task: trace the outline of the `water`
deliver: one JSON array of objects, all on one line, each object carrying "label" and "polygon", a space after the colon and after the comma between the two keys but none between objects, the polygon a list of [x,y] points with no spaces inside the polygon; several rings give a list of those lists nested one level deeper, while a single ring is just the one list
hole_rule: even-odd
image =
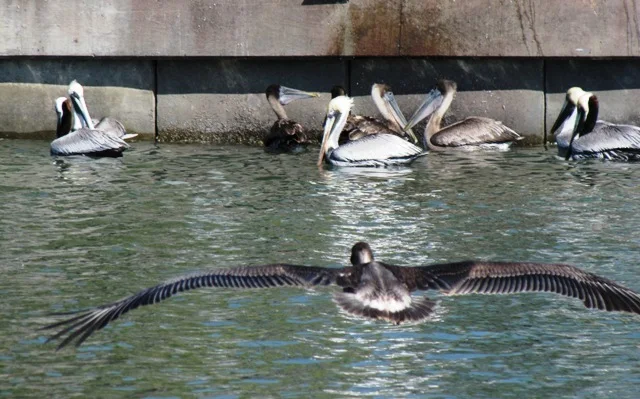
[{"label": "water", "polygon": [[640,376],[640,317],[586,310],[579,301],[548,294],[446,297],[428,292],[440,301],[436,316],[426,324],[398,326],[355,319],[340,313],[331,301],[331,287],[309,292],[293,288],[253,291],[199,290],[132,312],[92,336],[82,347],[57,351],[39,328],[56,320],[47,313],[69,311],[111,302],[179,274],[210,268],[283,261],[311,265],[341,266],[347,262],[350,245],[359,240],[369,241],[379,259],[396,264],[413,265],[470,258],[573,263],[640,291],[640,195],[637,165],[595,162],[567,163],[542,148],[517,149],[506,153],[431,154],[402,169],[317,169],[315,153],[274,156],[252,147],[135,144],[123,159],[50,158],[47,142],[0,140],[0,294],[0,397],[127,397],[146,398],[201,397],[224,398],[257,397],[428,397],[439,398],[488,397],[636,397]]}]

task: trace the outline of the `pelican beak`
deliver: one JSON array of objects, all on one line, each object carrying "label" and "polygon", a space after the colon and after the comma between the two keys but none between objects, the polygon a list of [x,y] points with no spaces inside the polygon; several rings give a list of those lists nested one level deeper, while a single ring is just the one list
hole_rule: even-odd
[{"label": "pelican beak", "polygon": [[330,141],[329,139],[332,135],[335,129],[340,125],[335,122],[340,119],[341,113],[338,111],[329,111],[326,117],[324,128],[323,137],[322,141],[318,160],[317,165],[321,166],[329,149],[329,145]]},{"label": "pelican beak", "polygon": [[78,92],[74,91],[70,93],[70,98],[72,102],[75,111],[81,117],[84,122],[85,126],[92,130],[94,129],[94,125],[91,118],[83,96],[78,93]]},{"label": "pelican beak", "polygon": [[[400,127],[404,127],[407,125],[407,121],[404,115],[400,109],[395,99],[393,92],[389,90],[384,93],[383,98],[385,101],[385,103],[389,109],[389,112],[393,117],[396,122]],[[403,130],[404,133],[408,134],[413,142],[416,143],[418,142],[417,138],[411,128]]]},{"label": "pelican beak", "polygon": [[550,134],[554,135],[555,133],[566,119],[570,117],[573,112],[575,105],[571,104],[566,98],[563,105],[563,106],[560,112],[551,129]]},{"label": "pelican beak", "polygon": [[570,160],[572,153],[572,145],[575,138],[579,137],[583,130],[586,122],[587,111],[585,111],[582,107],[578,106],[578,114],[576,120],[575,126],[570,140],[567,153],[566,152],[565,160]]},{"label": "pelican beak", "polygon": [[320,95],[314,92],[307,92],[283,86],[281,85],[279,95],[279,101],[282,105],[286,105],[291,102],[296,100],[317,97]]},{"label": "pelican beak", "polygon": [[429,116],[438,109],[438,108],[442,103],[444,98],[441,92],[437,89],[432,89],[427,95],[425,99],[412,116],[408,123],[404,127],[403,131],[406,132],[413,127],[422,120]]}]

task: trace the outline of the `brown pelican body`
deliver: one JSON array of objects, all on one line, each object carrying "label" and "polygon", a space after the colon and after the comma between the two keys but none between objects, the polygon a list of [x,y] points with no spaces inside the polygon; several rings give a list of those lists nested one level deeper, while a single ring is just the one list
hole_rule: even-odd
[{"label": "brown pelican body", "polygon": [[405,129],[413,127],[420,121],[430,115],[432,115],[426,127],[423,138],[423,145],[430,150],[461,149],[471,150],[480,149],[507,149],[514,142],[524,138],[498,120],[482,117],[470,117],[443,128],[441,126],[442,120],[452,101],[457,89],[456,83],[448,80],[440,80],[435,89],[430,92],[425,100],[410,119]]},{"label": "brown pelican body", "polygon": [[640,161],[640,127],[631,125],[615,124],[600,120],[597,120],[599,108],[598,98],[592,93],[584,92],[581,88],[573,87],[568,90],[564,105],[552,128],[558,147],[558,154],[564,158],[574,160],[595,158],[614,161]]},{"label": "brown pelican body", "polygon": [[266,90],[266,97],[278,119],[276,120],[267,134],[263,139],[264,146],[271,151],[291,151],[295,152],[307,145],[309,140],[306,129],[300,124],[288,118],[283,106],[294,100],[315,97],[319,96],[315,93],[310,93],[278,85],[270,85]]},{"label": "brown pelican body", "polygon": [[622,311],[640,314],[640,296],[635,292],[612,281],[569,265],[507,262],[468,261],[412,267],[403,267],[376,261],[368,244],[360,241],[353,246],[351,256],[352,267],[332,268],[285,264],[275,264],[216,269],[206,272],[182,276],[152,287],[113,303],[82,312],[66,320],[44,327],[50,329],[60,327],[64,329],[49,338],[47,342],[67,335],[59,345],[59,349],[74,341],[77,347],[94,332],[102,328],[125,313],[142,306],[154,304],[183,291],[206,287],[218,287],[244,289],[292,286],[306,287],[336,285],[343,290],[334,295],[334,301],[347,313],[362,317],[387,320],[395,323],[424,321],[433,311],[436,303],[425,297],[414,298],[410,293],[417,290],[437,290],[446,295],[485,294],[510,294],[524,292],[551,292],[580,299],[586,307],[609,311]]},{"label": "brown pelican body", "polygon": [[[371,96],[378,110],[384,118],[384,120],[369,116],[355,115],[350,113],[344,128],[339,139],[339,144],[345,144],[346,142],[356,140],[365,136],[382,133],[391,134],[410,140],[414,143],[418,142],[412,130],[408,129],[406,133],[403,130],[407,122],[396,101],[390,87],[385,84],[372,84]],[[331,91],[332,99],[337,97],[346,95],[344,88],[338,85],[333,87]]]},{"label": "brown pelican body", "polygon": [[385,133],[366,135],[356,140],[352,140],[340,145],[339,138],[346,124],[353,102],[351,98],[344,96],[339,96],[330,101],[325,122],[324,133],[317,165],[321,165],[323,161],[329,164],[339,166],[372,167],[402,165],[408,164],[417,158],[426,154],[421,148],[396,135]]}]

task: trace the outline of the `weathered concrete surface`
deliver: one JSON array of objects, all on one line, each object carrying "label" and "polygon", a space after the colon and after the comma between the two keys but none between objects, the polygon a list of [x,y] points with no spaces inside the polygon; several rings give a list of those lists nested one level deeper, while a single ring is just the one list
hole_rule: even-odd
[{"label": "weathered concrete surface", "polygon": [[636,56],[640,55],[640,2],[636,0],[588,0],[566,1],[528,0],[497,1],[493,0],[439,1],[434,0],[405,0],[403,4],[402,21],[401,55],[541,57],[571,57]]},{"label": "weathered concrete surface", "polygon": [[[446,78],[457,82],[458,92],[443,122],[443,127],[470,116],[482,116],[499,120],[526,137],[524,143],[533,144],[542,142],[544,117],[543,66],[542,60],[460,59],[456,60],[434,59],[354,59],[351,65],[351,82],[352,94],[355,98],[354,112],[366,115],[377,114],[376,109],[370,98],[370,87],[373,82],[387,83],[391,86],[401,108],[406,117],[410,117],[440,78]],[[415,134],[422,134],[426,121],[415,129]]]},{"label": "weathered concrete surface", "polygon": [[184,1],[170,0],[112,0],[100,2],[89,0],[71,0],[63,3],[28,0],[0,4],[0,19],[5,25],[0,42],[0,55],[105,56],[298,56],[375,54],[380,55],[397,54],[400,29],[400,0],[352,0],[348,2],[331,2],[312,0],[218,0],[214,2],[207,0]]},{"label": "weathered concrete surface", "polygon": [[75,60],[16,59],[12,60],[0,60],[0,99],[3,99],[0,106],[0,137],[53,137],[56,126],[56,115],[54,111],[54,102],[57,97],[66,96],[69,82],[75,78],[84,86],[86,102],[93,118],[111,116],[122,122],[128,131],[138,133],[144,138],[153,138],[155,134],[155,96],[153,90],[155,83],[155,73],[152,61],[98,60]]},{"label": "weathered concrete surface", "polygon": [[204,60],[158,61],[158,117],[157,124],[159,141],[244,142],[260,142],[263,134],[269,130],[276,117],[263,93],[269,84],[279,84],[297,89],[324,93],[318,98],[301,100],[290,103],[285,108],[289,118],[299,122],[309,129],[319,132],[330,96],[328,92],[334,84],[346,85],[346,64],[336,59],[292,60],[239,59],[235,60]]},{"label": "weathered concrete surface", "polygon": [[267,1],[245,0],[110,0],[98,2],[90,0],[72,0],[61,2],[35,0],[9,1],[0,4],[3,33],[0,37],[0,56],[22,55],[37,56],[301,56],[386,56],[395,55],[418,56],[565,56],[640,56],[640,0],[589,0],[566,1],[530,0],[476,0],[454,1],[428,0],[273,0]]},{"label": "weathered concrete surface", "polygon": [[[566,92],[571,86],[578,86],[597,95],[599,100],[599,118],[610,122],[640,125],[640,65],[638,60],[581,60],[548,60],[546,68],[546,129],[548,134],[562,106]],[[553,137],[549,136],[546,141],[553,141]]]}]

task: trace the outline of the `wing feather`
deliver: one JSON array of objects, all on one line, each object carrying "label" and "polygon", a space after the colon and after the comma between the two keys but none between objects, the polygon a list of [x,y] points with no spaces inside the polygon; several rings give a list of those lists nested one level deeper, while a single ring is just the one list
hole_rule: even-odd
[{"label": "wing feather", "polygon": [[448,295],[462,295],[475,293],[484,294],[505,294],[525,292],[551,292],[580,299],[586,307],[610,311],[622,311],[640,314],[640,295],[633,291],[613,281],[582,270],[574,266],[562,264],[480,262],[478,260],[464,262],[405,268],[393,266],[394,273],[405,282],[410,290],[421,289],[437,289]]},{"label": "wing feather", "polygon": [[273,264],[260,266],[247,266],[232,268],[218,269],[207,272],[181,276],[144,290],[116,302],[85,311],[76,312],[80,314],[67,319],[47,326],[42,329],[52,329],[60,327],[65,327],[60,331],[48,338],[47,342],[57,339],[69,333],[59,345],[58,350],[74,341],[77,347],[94,332],[101,329],[124,314],[141,306],[155,304],[183,291],[206,287],[243,288],[254,288],[286,286],[296,286],[307,287],[321,285],[335,284],[338,276],[343,269],[335,269],[284,264]]},{"label": "wing feather", "polygon": [[130,146],[127,143],[118,137],[101,130],[92,130],[83,128],[56,139],[50,145],[52,155],[89,155],[108,152],[120,153]]},{"label": "wing feather", "polygon": [[453,147],[467,145],[493,144],[511,142],[523,139],[519,134],[499,121],[488,118],[480,117],[469,117],[461,121],[453,124],[442,129],[431,137],[431,141],[434,145],[439,146]]}]

